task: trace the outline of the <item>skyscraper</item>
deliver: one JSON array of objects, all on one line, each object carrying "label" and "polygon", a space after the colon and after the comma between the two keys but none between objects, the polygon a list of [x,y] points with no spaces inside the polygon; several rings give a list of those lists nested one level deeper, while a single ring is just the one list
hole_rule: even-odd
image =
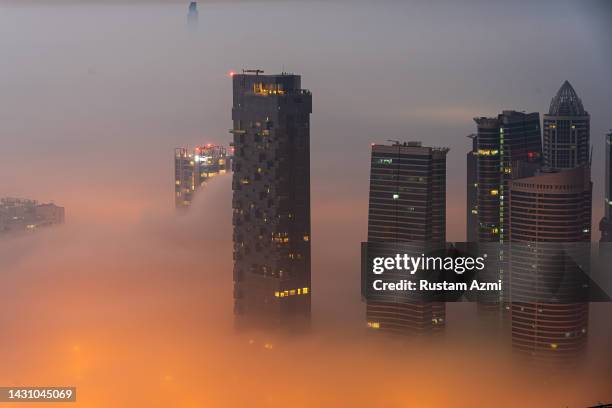
[{"label": "skyscraper", "polygon": [[606,179],[605,192],[605,206],[604,217],[600,223],[601,237],[601,242],[612,242],[612,179],[611,174],[612,152],[612,129],[606,136],[606,174],[605,181]]},{"label": "skyscraper", "polygon": [[174,157],[175,163],[175,205],[177,209],[185,209],[189,207],[193,201],[194,195],[198,190],[209,179],[220,173],[225,173],[229,167],[231,158],[228,156],[226,147],[210,144],[202,146],[196,146],[194,150],[189,152],[187,148],[176,148]]},{"label": "skyscraper", "polygon": [[[586,166],[563,171],[545,170],[535,176],[513,180],[509,185],[510,222],[509,237],[511,242],[510,261],[510,284],[512,343],[514,350],[544,364],[559,363],[566,365],[575,360],[586,348],[589,305],[576,296],[584,287],[582,270],[590,257],[591,220],[592,184],[590,180],[590,171]],[[573,245],[569,243],[585,243]]]},{"label": "skyscraper", "polygon": [[[433,243],[444,244],[446,239],[446,159],[448,148],[423,147],[420,142],[398,143],[391,145],[372,145],[369,202],[368,233],[368,242],[402,242],[414,244],[415,253],[421,254],[422,248]],[[368,326],[377,330],[402,334],[420,334],[441,329],[445,323],[445,303],[435,302],[374,301],[367,300],[366,311]]]},{"label": "skyscraper", "polygon": [[188,14],[187,18],[188,24],[189,27],[194,28],[197,26],[198,22],[199,15],[197,3],[196,1],[191,1],[189,5]]},{"label": "skyscraper", "polygon": [[467,235],[466,233],[467,242],[478,242],[478,179],[477,174],[478,154],[477,135],[473,134],[468,136],[472,141],[472,148],[467,154],[466,163],[467,161],[467,172],[466,177],[467,181],[466,185],[467,189],[466,200],[466,225]]},{"label": "skyscraper", "polygon": [[541,156],[541,138],[539,114],[534,112],[528,114],[515,111],[503,111],[499,116],[492,118],[481,117],[474,119],[477,125],[477,134],[476,138],[477,150],[477,184],[478,242],[503,242],[505,237],[508,224],[508,213],[506,207],[506,195],[507,183],[522,166],[531,163],[537,163]]},{"label": "skyscraper", "polygon": [[65,209],[52,203],[45,203],[41,204],[34,200],[13,198],[8,197],[0,199],[0,236],[4,233],[15,233],[27,231],[33,231],[40,228],[55,225],[63,224],[65,220]]},{"label": "skyscraper", "polygon": [[233,105],[232,116],[235,153],[233,164],[234,291],[236,323],[238,327],[290,327],[300,329],[308,325],[310,316],[311,275],[310,208],[310,115],[312,111],[312,99],[310,91],[301,88],[301,76],[292,74],[262,75],[263,71],[256,70],[233,76]]},{"label": "skyscraper", "polygon": [[551,102],[548,114],[544,115],[543,126],[543,146],[544,164],[551,169],[567,169],[589,165],[590,151],[590,116],[583,106],[582,102],[569,82],[565,81]]}]

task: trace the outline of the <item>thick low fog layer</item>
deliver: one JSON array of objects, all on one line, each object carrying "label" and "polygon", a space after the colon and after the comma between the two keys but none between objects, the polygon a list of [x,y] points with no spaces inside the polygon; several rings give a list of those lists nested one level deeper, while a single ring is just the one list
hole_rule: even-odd
[{"label": "thick low fog layer", "polygon": [[0,136],[4,142],[0,151],[0,192],[4,195],[29,196],[67,204],[71,217],[86,211],[81,204],[99,205],[107,192],[123,196],[126,207],[144,198],[147,208],[167,206],[171,201],[172,171],[171,153],[174,146],[209,142],[228,143],[231,124],[231,85],[226,73],[244,68],[263,68],[269,73],[287,71],[303,74],[303,86],[313,91],[312,142],[313,198],[341,208],[348,201],[361,210],[365,218],[370,143],[389,140],[420,140],[427,145],[451,147],[448,159],[448,239],[465,240],[465,155],[471,144],[465,136],[476,131],[472,117],[496,114],[504,109],[546,112],[551,99],[565,80],[570,80],[592,116],[592,142],[594,149],[594,223],[601,219],[603,204],[603,136],[609,128],[612,63],[609,30],[603,19],[610,10],[597,2],[477,2],[417,3],[392,2],[348,4],[295,1],[287,3],[200,3],[198,28],[187,27],[187,4],[107,5],[54,7],[50,2],[34,7],[1,7],[0,12],[0,46],[4,53],[0,65]]},{"label": "thick low fog layer", "polygon": [[[0,254],[2,273],[0,320],[2,331],[0,383],[10,385],[75,384],[80,407],[149,407],[258,406],[265,407],[296,406],[403,406],[407,403],[423,406],[441,406],[463,400],[465,406],[479,406],[482,401],[498,401],[495,406],[580,406],[611,397],[608,385],[612,374],[612,359],[605,348],[611,338],[609,328],[602,329],[602,314],[610,314],[610,307],[595,306],[598,323],[592,330],[591,356],[580,370],[542,375],[513,364],[507,351],[507,339],[499,338],[475,320],[475,305],[449,305],[447,335],[435,340],[383,339],[366,332],[363,309],[359,296],[357,262],[351,261],[352,242],[340,242],[329,252],[313,238],[315,261],[313,272],[313,332],[307,335],[295,336],[261,332],[235,332],[232,320],[230,187],[227,178],[218,177],[201,192],[190,215],[150,215],[137,220],[90,226],[80,223],[0,242]],[[334,237],[334,231],[324,222],[316,222],[313,237]],[[330,221],[328,210],[321,209],[322,217]],[[348,221],[340,219],[337,223],[350,229]]]},{"label": "thick low fog layer", "polygon": [[[481,406],[483,401],[495,401],[496,406],[581,406],[612,399],[609,388],[612,376],[610,306],[591,305],[590,346],[585,366],[570,374],[541,375],[511,365],[507,339],[491,336],[488,325],[475,319],[474,304],[449,305],[447,335],[436,341],[386,341],[366,334],[364,308],[359,295],[359,244],[366,234],[369,144],[389,139],[421,140],[427,145],[450,146],[448,169],[448,240],[461,241],[465,236],[465,159],[474,116],[491,115],[508,108],[545,112],[552,96],[566,79],[571,81],[592,116],[592,141],[594,148],[594,222],[602,215],[603,135],[610,126],[611,65],[609,41],[600,13],[574,3],[533,5],[527,2],[436,6],[390,2],[349,6],[344,2],[201,3],[198,28],[187,28],[186,4],[69,6],[57,7],[48,2],[27,8],[1,1],[0,14],[0,196],[22,196],[66,206],[66,226],[0,241],[0,385],[76,385],[80,407],[325,406],[458,406]],[[232,327],[231,176],[216,177],[199,195],[190,214],[180,217],[173,212],[173,147],[203,143],[229,143],[231,122],[231,85],[226,73],[246,67],[301,73],[304,87],[313,90],[312,157],[313,333],[292,338],[273,333],[236,333]]]}]

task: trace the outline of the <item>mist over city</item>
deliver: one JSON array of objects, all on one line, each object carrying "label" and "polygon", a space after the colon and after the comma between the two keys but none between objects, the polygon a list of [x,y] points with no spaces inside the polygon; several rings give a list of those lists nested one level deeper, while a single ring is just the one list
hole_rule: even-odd
[{"label": "mist over city", "polygon": [[[37,221],[11,221],[10,228],[24,230],[0,236],[0,386],[76,386],[78,407],[397,406],[585,407],[612,401],[609,385],[612,379],[610,303],[590,303],[585,355],[578,365],[556,370],[523,367],[492,316],[482,319],[475,303],[447,303],[444,332],[436,336],[383,336],[370,332],[380,323],[367,320],[367,301],[361,297],[361,244],[373,232],[368,223],[371,166],[377,146],[419,142],[445,153],[446,175],[445,241],[466,241],[466,154],[473,149],[469,135],[479,132],[473,118],[494,117],[507,110],[547,115],[553,98],[568,80],[590,115],[590,179],[593,183],[590,240],[598,241],[605,207],[606,135],[612,127],[612,50],[608,3],[595,1],[487,2],[429,2],[199,1],[196,17],[188,1],[0,1],[0,197],[36,200],[22,203]],[[233,119],[233,92],[245,70],[263,70],[262,77],[289,72],[301,76],[300,96],[313,98],[309,128],[310,233],[300,235],[311,253],[308,290],[310,327],[304,334],[270,329],[237,330],[235,320],[236,185],[256,184],[257,178],[235,180],[231,165],[195,189],[186,209],[179,211],[175,148],[211,145],[240,148],[240,131]],[[292,92],[263,83],[261,93]]]}]

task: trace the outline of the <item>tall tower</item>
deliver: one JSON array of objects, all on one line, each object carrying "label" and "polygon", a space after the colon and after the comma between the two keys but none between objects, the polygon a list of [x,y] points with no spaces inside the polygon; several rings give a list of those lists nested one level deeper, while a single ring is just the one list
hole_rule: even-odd
[{"label": "tall tower", "polygon": [[211,144],[201,146],[196,146],[192,153],[185,147],[175,149],[175,205],[177,209],[185,209],[189,208],[198,189],[204,185],[207,180],[219,174],[224,174],[229,167],[230,158],[225,147]]},{"label": "tall tower", "polygon": [[188,152],[187,148],[176,148],[174,157],[175,169],[175,205],[177,209],[186,209],[190,207],[196,189],[194,177],[195,173],[195,162],[192,154]]},{"label": "tall tower", "polygon": [[237,327],[275,328],[280,326],[301,329],[309,324],[311,298],[310,171],[310,115],[312,111],[312,99],[310,91],[301,88],[301,76],[292,74],[262,75],[263,71],[256,70],[233,76],[233,108],[232,112],[234,144],[233,174],[234,306]]},{"label": "tall tower", "polygon": [[590,171],[586,166],[563,171],[546,170],[535,176],[511,181],[509,186],[510,222],[510,284],[512,344],[515,351],[545,365],[572,365],[586,348],[589,305],[575,294],[580,293],[584,287],[582,268],[589,262],[590,251],[588,244],[591,238],[591,218],[592,184],[590,180]]},{"label": "tall tower", "polygon": [[189,27],[193,28],[197,27],[199,16],[198,8],[197,3],[196,1],[191,1],[189,5],[188,12],[187,20],[188,24]]},{"label": "tall tower", "polygon": [[[414,244],[416,254],[421,255],[422,247],[435,243],[444,244],[446,239],[446,164],[447,148],[423,147],[420,142],[398,143],[391,145],[372,145],[369,202],[368,233],[368,242],[404,242]],[[368,326],[377,330],[402,334],[421,334],[442,329],[445,323],[445,303],[434,302],[367,301],[366,311]]]},{"label": "tall tower", "polygon": [[606,179],[605,192],[605,208],[604,217],[600,223],[601,237],[601,242],[612,242],[612,178],[611,174],[612,152],[612,129],[606,136],[606,174],[605,181]]},{"label": "tall tower", "polygon": [[508,220],[508,214],[506,202],[507,198],[506,192],[508,183],[522,167],[530,164],[537,165],[541,156],[541,138],[539,114],[535,112],[527,114],[515,111],[503,111],[499,116],[491,118],[482,117],[474,119],[477,125],[477,134],[476,138],[477,150],[477,184],[478,242],[503,242],[507,234]]},{"label": "tall tower", "polygon": [[478,242],[478,180],[477,176],[478,154],[477,135],[473,134],[467,137],[472,140],[472,148],[467,154],[466,160],[467,164],[467,172],[466,176],[467,181],[466,186],[467,190],[466,199],[466,228],[467,232],[466,234],[467,242]]},{"label": "tall tower", "polygon": [[569,169],[581,166],[588,166],[590,157],[590,116],[583,106],[582,102],[569,82],[565,81],[551,102],[548,114],[544,115],[543,126],[543,144],[544,164],[548,167],[554,169]]}]

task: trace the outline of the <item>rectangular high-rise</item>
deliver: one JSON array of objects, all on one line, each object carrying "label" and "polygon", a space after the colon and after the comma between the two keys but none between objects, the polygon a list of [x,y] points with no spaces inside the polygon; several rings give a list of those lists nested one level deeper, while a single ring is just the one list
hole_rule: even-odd
[{"label": "rectangular high-rise", "polygon": [[605,190],[605,204],[604,217],[601,222],[600,229],[602,234],[601,239],[602,242],[612,242],[612,177],[611,173],[612,153],[612,131],[606,135],[606,148],[605,150],[606,154],[605,183],[606,181]]},{"label": "rectangular high-rise", "polygon": [[233,108],[232,112],[234,144],[233,176],[234,309],[237,327],[291,327],[301,329],[308,325],[310,316],[311,271],[310,182],[310,115],[312,111],[312,94],[301,87],[301,76],[292,74],[264,75],[257,69],[233,76]]},{"label": "rectangular high-rise", "polygon": [[478,156],[477,135],[473,134],[468,136],[472,141],[472,149],[467,153],[466,162],[467,166],[466,179],[467,180],[466,187],[466,242],[478,242],[478,183],[477,172]]},{"label": "rectangular high-rise", "polygon": [[[447,148],[423,147],[420,142],[398,143],[391,145],[372,145],[369,202],[368,231],[368,243],[410,243],[416,254],[420,255],[425,248],[435,244],[444,245],[446,238],[446,164]],[[443,328],[445,323],[445,304],[437,302],[378,301],[367,300],[366,315],[368,327],[382,331],[403,334],[422,334]]]},{"label": "rectangular high-rise", "polygon": [[181,210],[189,208],[198,189],[209,179],[218,174],[223,173],[228,169],[230,160],[225,147],[211,144],[207,144],[202,146],[196,146],[194,150],[190,151],[183,147],[175,149],[174,161],[175,163],[175,204],[176,208]]},{"label": "rectangular high-rise", "polygon": [[587,270],[590,256],[592,187],[589,167],[582,166],[567,170],[553,170],[547,168],[531,177],[519,178],[510,182],[508,188],[510,220],[509,239],[511,246],[506,248],[510,262],[508,285],[510,293],[511,336],[514,350],[542,364],[560,364],[572,367],[586,349],[589,317],[589,304],[578,295],[584,291],[585,277],[583,270]]},{"label": "rectangular high-rise", "polygon": [[507,196],[506,192],[508,182],[524,167],[529,163],[536,163],[540,161],[542,149],[539,112],[527,113],[513,111],[504,111],[496,117],[491,118],[483,117],[474,119],[477,125],[477,200],[478,222],[478,242],[503,242],[505,237],[508,226]]}]

